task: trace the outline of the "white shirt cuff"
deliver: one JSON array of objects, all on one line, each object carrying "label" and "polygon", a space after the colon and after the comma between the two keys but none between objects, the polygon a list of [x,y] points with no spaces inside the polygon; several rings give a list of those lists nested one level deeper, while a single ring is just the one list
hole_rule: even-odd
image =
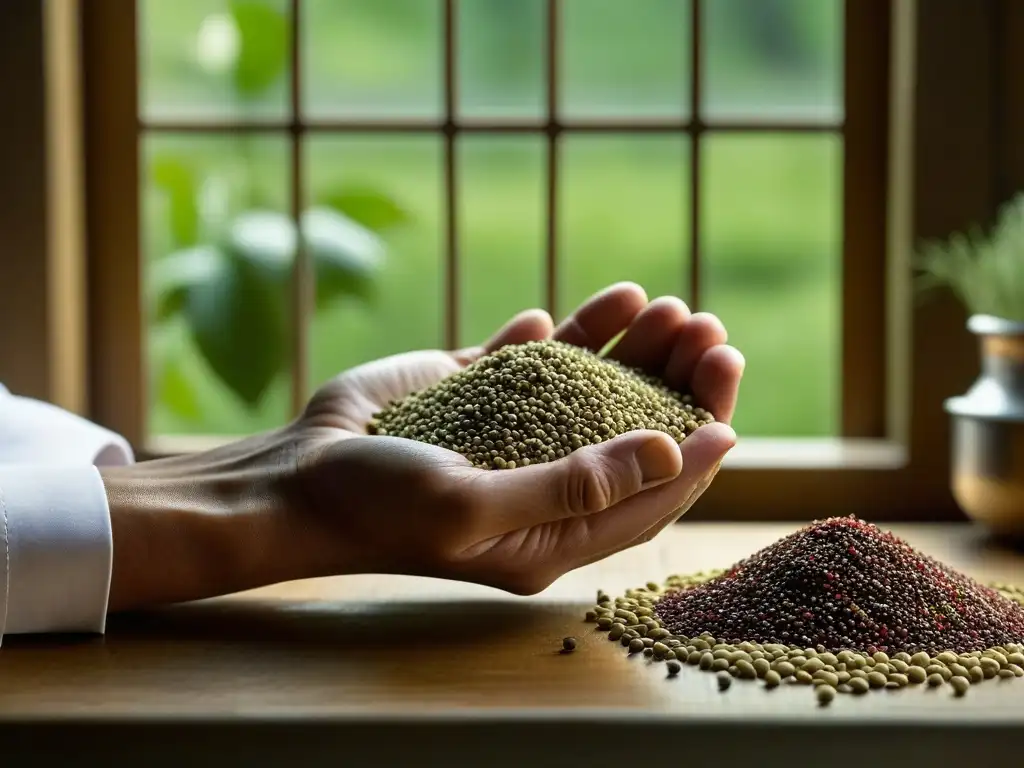
[{"label": "white shirt cuff", "polygon": [[125,438],[49,403],[11,395],[0,384],[0,634],[80,632],[99,633],[104,632],[111,574],[113,544],[109,510],[102,480],[94,465],[129,464],[135,459]]},{"label": "white shirt cuff", "polygon": [[94,465],[0,465],[0,497],[6,566],[0,598],[0,634],[73,632],[104,633],[110,583],[112,559],[112,537],[110,516],[104,485]]}]

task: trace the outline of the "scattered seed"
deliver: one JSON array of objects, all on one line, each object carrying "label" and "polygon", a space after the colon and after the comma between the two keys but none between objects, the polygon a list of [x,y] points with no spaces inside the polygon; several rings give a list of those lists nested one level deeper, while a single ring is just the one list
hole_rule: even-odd
[{"label": "scattered seed", "polygon": [[[717,674],[722,691],[733,677],[764,680],[768,689],[785,682],[812,687],[830,702],[836,692],[862,695],[872,688],[894,690],[914,684],[938,688],[948,681],[957,696],[986,679],[1024,677],[1024,589],[1013,587],[984,587],[913,550],[892,536],[854,518],[834,518],[805,527],[724,571],[669,577],[665,584],[632,589],[613,601],[605,595],[585,616],[634,653],[641,651],[655,661],[666,661],[669,676],[677,675],[684,662]],[[825,596],[812,590],[824,586]]]},{"label": "scattered seed", "polygon": [[719,671],[716,676],[719,689],[724,691],[731,686],[732,678],[728,672],[724,671]]},{"label": "scattered seed", "polygon": [[570,636],[564,638],[562,642],[562,648],[563,652],[569,653],[575,650],[577,646],[577,642],[576,638]]},{"label": "scattered seed", "polygon": [[835,688],[827,685],[822,685],[817,688],[816,695],[817,699],[821,705],[826,706],[835,698],[836,692]]},{"label": "scattered seed", "polygon": [[850,680],[848,684],[854,694],[861,694],[869,692],[870,685],[866,678],[850,678]]}]

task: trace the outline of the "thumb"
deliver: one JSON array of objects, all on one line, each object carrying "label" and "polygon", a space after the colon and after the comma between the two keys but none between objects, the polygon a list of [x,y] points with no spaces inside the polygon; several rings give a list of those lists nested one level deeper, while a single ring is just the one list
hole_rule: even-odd
[{"label": "thumb", "polygon": [[636,430],[603,443],[582,448],[557,461],[504,471],[487,472],[481,477],[486,497],[499,500],[496,513],[504,519],[493,521],[506,531],[517,530],[564,518],[590,515],[607,509],[639,493],[674,480],[683,470],[683,460],[680,448],[669,435],[658,431]]}]

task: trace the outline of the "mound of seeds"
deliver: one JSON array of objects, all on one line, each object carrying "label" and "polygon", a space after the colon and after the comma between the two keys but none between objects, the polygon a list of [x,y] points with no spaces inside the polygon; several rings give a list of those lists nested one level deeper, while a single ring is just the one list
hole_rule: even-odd
[{"label": "mound of seeds", "polygon": [[[984,586],[911,548],[906,542],[854,517],[819,520],[722,571],[670,577],[663,586],[652,582],[615,600],[599,590],[598,603],[586,617],[633,653],[642,653],[656,661],[678,660],[718,674],[723,691],[728,677],[761,679],[769,689],[785,683],[827,687],[841,693],[863,694],[874,688],[898,688],[919,683],[935,688],[948,683],[956,696],[965,695],[971,684],[992,678],[1024,677],[1024,590],[1007,585]],[[832,701],[832,691],[817,691],[822,706]]]},{"label": "mound of seeds", "polygon": [[626,367],[581,348],[555,341],[539,341],[502,347],[433,386],[392,403],[376,415],[367,430],[372,434],[395,436],[433,444],[463,454],[476,466],[491,469],[508,469],[557,460],[586,445],[596,444],[632,430],[651,429],[665,432],[679,442],[701,426],[714,420],[711,413],[693,404],[691,397],[671,390],[657,378]]}]

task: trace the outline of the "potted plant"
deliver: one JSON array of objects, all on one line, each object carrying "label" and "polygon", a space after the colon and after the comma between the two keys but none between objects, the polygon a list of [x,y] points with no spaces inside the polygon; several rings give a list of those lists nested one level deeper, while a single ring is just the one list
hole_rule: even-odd
[{"label": "potted plant", "polygon": [[928,286],[944,285],[952,290],[970,313],[966,327],[980,339],[981,374],[965,395],[948,399],[944,405],[952,420],[952,490],[957,503],[969,517],[984,524],[997,535],[1024,538],[1024,193],[1020,193],[1001,208],[994,227],[986,234],[976,230],[966,234],[956,234],[944,243],[929,243],[918,256],[922,281]]}]

